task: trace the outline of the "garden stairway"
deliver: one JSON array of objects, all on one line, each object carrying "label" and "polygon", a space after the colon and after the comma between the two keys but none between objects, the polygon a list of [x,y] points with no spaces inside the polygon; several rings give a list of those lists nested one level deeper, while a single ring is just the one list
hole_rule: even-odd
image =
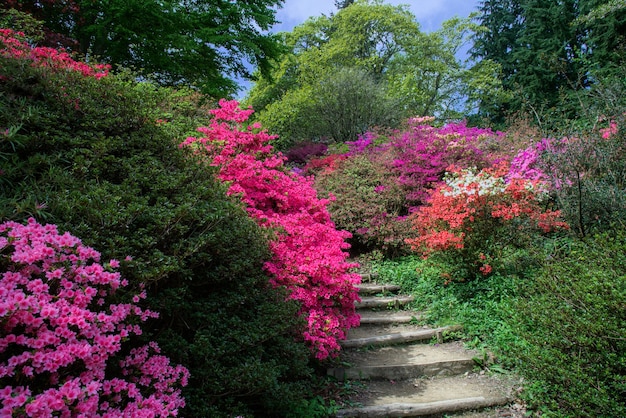
[{"label": "garden stairway", "polygon": [[512,385],[501,379],[481,373],[475,373],[477,353],[464,349],[459,341],[443,342],[449,334],[461,328],[456,326],[436,328],[431,328],[418,325],[420,313],[403,309],[413,297],[398,295],[399,286],[375,284],[368,275],[364,275],[359,290],[362,301],[356,305],[361,317],[361,326],[349,331],[347,339],[342,342],[343,351],[337,363],[346,366],[328,369],[328,374],[341,381],[362,381],[361,388],[343,402],[350,406],[338,411],[336,417],[400,417],[433,416],[487,408],[511,403]]}]

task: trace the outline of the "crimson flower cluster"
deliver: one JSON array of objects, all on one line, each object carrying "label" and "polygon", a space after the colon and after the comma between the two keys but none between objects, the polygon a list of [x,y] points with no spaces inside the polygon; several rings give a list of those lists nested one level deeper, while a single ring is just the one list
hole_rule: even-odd
[{"label": "crimson flower cluster", "polygon": [[100,64],[90,65],[73,59],[69,53],[52,48],[44,47],[32,47],[26,42],[24,33],[15,31],[10,29],[0,29],[0,56],[30,61],[32,66],[48,68],[54,70],[64,69],[80,73],[84,76],[94,77],[98,79],[106,76],[110,70],[110,66],[106,64]]},{"label": "crimson flower cluster", "polygon": [[273,138],[257,124],[245,128],[243,124],[253,111],[240,109],[237,102],[221,100],[219,108],[212,111],[214,118],[209,127],[202,127],[197,130],[204,135],[200,138],[190,137],[181,146],[194,145],[207,152],[214,166],[219,167],[219,179],[230,184],[229,193],[241,196],[249,214],[262,227],[272,230],[275,238],[269,243],[273,256],[264,266],[271,275],[271,282],[276,286],[284,286],[290,291],[290,297],[301,303],[301,313],[306,319],[308,325],[303,337],[319,360],[337,354],[340,348],[338,341],[346,338],[346,330],[359,324],[359,317],[356,313],[354,303],[359,298],[355,286],[359,280],[359,276],[350,272],[356,265],[346,261],[348,255],[345,251],[349,246],[345,241],[351,234],[336,229],[327,209],[328,200],[318,198],[311,179],[294,174],[284,167],[285,158],[279,153],[275,153],[268,143]]},{"label": "crimson flower cluster", "polygon": [[124,344],[131,336],[141,334],[139,323],[158,315],[135,304],[147,296],[144,291],[133,297],[133,303],[107,304],[108,296],[127,284],[114,269],[120,264],[115,259],[104,265],[99,263],[100,254],[69,233],[59,234],[55,225],[41,225],[31,218],[26,225],[10,222],[0,224],[0,265],[3,271],[0,281],[0,416],[47,417],[51,416],[76,417],[172,417],[185,405],[179,386],[186,386],[189,373],[184,367],[170,365],[169,359],[159,354],[159,347],[154,343],[131,350],[126,356],[120,356]]}]

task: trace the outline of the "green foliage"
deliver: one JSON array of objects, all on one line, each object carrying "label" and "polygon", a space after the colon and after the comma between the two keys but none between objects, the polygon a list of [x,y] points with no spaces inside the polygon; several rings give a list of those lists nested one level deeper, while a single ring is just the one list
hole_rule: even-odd
[{"label": "green foliage", "polygon": [[386,75],[392,95],[400,100],[405,110],[411,115],[433,115],[443,120],[463,118],[476,112],[479,102],[484,107],[491,103],[500,103],[507,99],[507,93],[501,90],[500,73],[500,65],[488,59],[477,62],[459,59],[460,52],[469,42],[471,36],[483,29],[471,21],[471,17],[463,19],[456,17],[442,23],[439,30],[427,34],[421,33],[413,37],[407,48],[406,53],[395,56]]},{"label": "green foliage", "polygon": [[480,109],[495,122],[501,122],[507,114],[522,111],[544,116],[548,113],[568,108],[571,113],[576,111],[570,107],[572,93],[583,91],[596,82],[599,77],[615,76],[619,74],[624,61],[624,29],[626,25],[626,8],[610,0],[563,1],[557,2],[545,0],[487,0],[482,2],[478,21],[486,29],[476,32],[472,54],[474,58],[492,60],[501,66],[503,85],[510,95],[500,102],[499,108],[485,102]]},{"label": "green foliage", "polygon": [[[463,337],[475,348],[487,348],[496,356],[492,360],[504,367],[510,368],[515,365],[515,360],[508,355],[509,347],[517,343],[517,338],[512,331],[509,321],[512,310],[512,303],[520,291],[519,283],[537,268],[536,260],[520,264],[516,271],[506,275],[495,274],[474,282],[464,283],[453,282],[445,286],[441,285],[445,267],[417,256],[408,256],[378,263],[373,267],[380,276],[380,280],[400,285],[403,291],[409,292],[415,297],[414,308],[423,312],[420,322],[440,325],[463,324]],[[514,261],[528,257],[528,252],[512,250],[507,256],[513,267]]]},{"label": "green foliage", "polygon": [[14,9],[0,9],[0,28],[7,28],[22,32],[33,42],[38,42],[44,39],[44,35],[43,22],[35,19],[32,15],[18,11]]},{"label": "green foliage", "polygon": [[344,229],[353,232],[352,244],[354,253],[377,249],[389,256],[396,256],[407,252],[408,248],[404,243],[404,238],[412,236],[410,221],[396,219],[402,215],[406,215],[404,193],[397,181],[397,175],[378,161],[374,161],[364,154],[358,154],[342,162],[339,169],[321,173],[316,176],[316,187],[321,194],[333,194],[336,198],[329,206],[332,218],[338,229]]},{"label": "green foliage", "polygon": [[296,90],[288,91],[281,100],[270,104],[258,118],[263,126],[271,126],[271,132],[280,136],[274,143],[278,148],[284,150],[295,144],[308,139],[314,139],[326,142],[344,142],[355,138],[373,126],[395,126],[399,121],[397,117],[399,109],[397,102],[388,96],[384,86],[362,69],[345,67],[339,69],[331,76],[326,76],[309,86]]},{"label": "green foliage", "polygon": [[422,34],[414,16],[403,6],[393,6],[377,0],[361,0],[341,9],[334,15],[309,19],[290,33],[283,34],[285,46],[289,51],[276,66],[271,77],[258,77],[245,102],[254,108],[264,126],[282,138],[277,144],[284,150],[298,141],[325,138],[331,141],[356,140],[356,135],[374,126],[397,127],[400,120],[413,115],[435,114],[444,118],[458,118],[464,108],[474,111],[478,100],[500,97],[499,66],[492,62],[472,63],[460,61],[456,56],[467,42],[472,31],[480,29],[468,19],[451,19],[441,30],[431,34]]},{"label": "green foliage", "polygon": [[551,258],[539,274],[529,280],[525,288],[525,294],[518,300],[511,322],[515,331],[523,340],[511,354],[518,356],[521,371],[533,382],[527,388],[527,398],[531,405],[544,412],[542,416],[568,417],[589,416],[605,417],[626,415],[626,327],[626,234],[622,227],[613,232],[595,235],[584,241],[559,242],[546,254]]},{"label": "green foliage", "polygon": [[296,319],[297,305],[286,301],[284,292],[270,288],[262,266],[268,256],[267,239],[238,203],[225,196],[225,188],[213,177],[213,169],[197,162],[193,156],[177,147],[197,122],[198,96],[189,91],[174,91],[134,81],[135,75],[106,76],[99,80],[69,71],[48,72],[46,68],[36,68],[17,60],[0,57],[2,81],[0,90],[0,154],[3,172],[0,178],[0,218],[21,221],[30,216],[56,224],[102,252],[104,259],[133,257],[122,263],[122,273],[134,287],[146,283],[149,307],[162,315],[146,327],[146,336],[157,340],[167,356],[193,371],[184,395],[188,401],[184,416],[230,416],[261,411],[259,416],[283,416],[306,395],[310,374],[308,349],[299,341],[303,325]]},{"label": "green foliage", "polygon": [[431,324],[462,324],[464,336],[470,346],[492,353],[486,356],[486,366],[494,370],[511,369],[525,378],[522,396],[530,408],[550,417],[568,417],[591,416],[605,417],[622,416],[626,411],[626,335],[624,325],[626,321],[626,233],[622,227],[611,232],[595,235],[583,241],[564,239],[547,240],[531,249],[506,248],[500,255],[499,263],[510,266],[500,274],[495,274],[478,281],[441,285],[441,276],[446,267],[438,263],[413,256],[379,262],[374,267],[382,281],[396,283],[416,297],[415,308],[425,311],[422,321]]},{"label": "green foliage", "polygon": [[90,56],[95,56],[106,62],[132,68],[162,85],[194,85],[206,93],[218,97],[235,94],[238,89],[235,77],[252,77],[245,65],[246,61],[258,67],[262,74],[269,74],[271,60],[276,59],[281,53],[277,37],[266,32],[275,24],[275,8],[282,5],[283,0],[255,0],[231,2],[204,0],[189,2],[183,1],[131,0],[98,1],[72,0],[61,2],[41,2],[31,1],[10,2],[5,8],[12,6],[26,12],[43,21],[48,29],[46,44],[57,46],[61,34],[61,42],[75,51]]}]

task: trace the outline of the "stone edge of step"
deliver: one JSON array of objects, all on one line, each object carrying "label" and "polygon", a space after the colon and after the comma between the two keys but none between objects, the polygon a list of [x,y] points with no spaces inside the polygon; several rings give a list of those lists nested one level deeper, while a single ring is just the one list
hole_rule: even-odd
[{"label": "stone edge of step", "polygon": [[421,317],[421,313],[417,312],[397,311],[398,312],[391,311],[388,315],[384,316],[369,315],[361,313],[361,325],[381,325],[404,324],[409,323],[415,320],[419,320]]},{"label": "stone edge of step", "polygon": [[361,298],[361,302],[356,302],[354,306],[358,309],[377,308],[382,308],[392,306],[397,306],[406,304],[412,302],[415,298],[412,296],[399,296],[395,296],[385,297],[369,296],[365,296]]},{"label": "stone edge of step", "polygon": [[491,397],[481,397],[483,396],[422,403],[398,403],[352,408],[339,410],[336,414],[337,418],[359,417],[364,418],[403,417],[410,417],[432,415],[438,415],[455,412],[492,407],[506,404],[511,402],[510,398],[505,396]]},{"label": "stone edge of step", "polygon": [[379,293],[388,293],[386,292],[394,293],[400,291],[401,287],[397,285],[389,285],[370,283],[364,283],[356,286],[360,294],[367,294],[367,295]]},{"label": "stone edge of step", "polygon": [[342,348],[355,348],[364,347],[369,345],[376,346],[387,344],[397,344],[430,339],[435,337],[439,340],[442,340],[442,333],[450,331],[456,331],[462,329],[462,327],[457,325],[430,329],[411,331],[407,331],[376,336],[344,340],[340,342]]}]

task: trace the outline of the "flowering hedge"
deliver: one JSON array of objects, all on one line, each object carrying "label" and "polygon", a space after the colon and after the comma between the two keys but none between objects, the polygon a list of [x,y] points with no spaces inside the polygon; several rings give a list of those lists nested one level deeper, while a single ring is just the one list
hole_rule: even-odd
[{"label": "flowering hedge", "polygon": [[545,233],[561,228],[568,229],[568,224],[560,220],[560,211],[542,208],[542,202],[547,197],[546,184],[538,180],[531,180],[517,177],[505,179],[510,170],[509,162],[504,161],[477,172],[471,169],[456,169],[452,167],[446,181],[433,191],[427,204],[421,207],[413,217],[413,225],[420,235],[416,238],[406,240],[412,249],[427,257],[435,253],[450,255],[460,261],[469,272],[466,277],[458,277],[464,280],[478,274],[486,275],[492,272],[493,266],[488,263],[499,246],[507,245],[513,239],[518,239],[524,230],[538,230]]},{"label": "flowering hedge", "polygon": [[131,336],[142,334],[138,323],[159,315],[135,304],[145,297],[145,292],[135,296],[132,303],[106,304],[107,297],[127,284],[114,269],[120,264],[115,259],[104,265],[99,264],[100,253],[83,245],[79,239],[67,233],[59,234],[55,225],[41,225],[31,218],[26,225],[10,222],[0,224],[0,264],[3,270],[0,287],[0,415],[37,417],[50,416],[162,417],[175,415],[185,404],[178,386],[186,386],[189,373],[183,366],[171,366],[168,358],[160,355],[156,342],[133,350],[121,358],[122,346]]},{"label": "flowering hedge", "polygon": [[202,127],[197,130],[204,135],[200,138],[190,137],[181,146],[195,145],[208,152],[212,165],[219,167],[219,178],[230,184],[229,193],[240,195],[250,215],[263,227],[271,231],[274,237],[270,244],[272,259],[265,264],[265,269],[272,275],[271,282],[277,286],[284,286],[290,291],[290,297],[301,303],[301,313],[306,318],[308,326],[303,337],[320,360],[335,354],[340,348],[338,340],[345,339],[348,328],[358,325],[359,317],[355,311],[354,302],[359,299],[355,285],[359,279],[358,275],[348,272],[357,265],[346,262],[348,245],[345,241],[351,234],[336,229],[327,210],[328,200],[318,198],[311,179],[299,176],[287,170],[283,165],[285,158],[268,144],[272,137],[258,125],[244,127],[244,123],[253,111],[240,109],[237,102],[221,100],[219,108],[212,111],[214,118],[209,127]]}]

